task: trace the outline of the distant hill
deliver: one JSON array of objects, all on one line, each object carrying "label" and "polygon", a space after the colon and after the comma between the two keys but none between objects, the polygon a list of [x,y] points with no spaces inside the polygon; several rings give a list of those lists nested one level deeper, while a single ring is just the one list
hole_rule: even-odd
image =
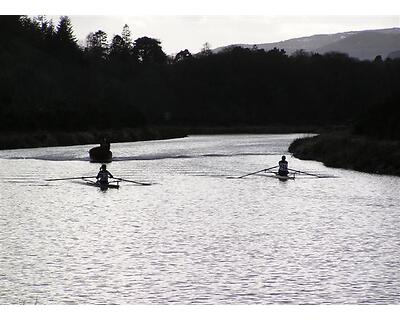
[{"label": "distant hill", "polygon": [[400,50],[395,51],[391,52],[388,56],[388,58],[395,59],[399,59],[400,57]]},{"label": "distant hill", "polygon": [[231,47],[239,46],[245,48],[251,48],[255,46],[260,49],[270,50],[275,47],[279,49],[284,49],[289,55],[299,50],[304,50],[309,52],[324,53],[333,51],[345,53],[352,57],[358,58],[362,60],[366,59],[370,60],[374,59],[377,55],[381,55],[385,59],[390,54],[395,51],[400,50],[400,28],[392,28],[388,29],[371,30],[359,31],[354,31],[332,34],[315,35],[307,37],[296,38],[278,42],[250,45],[252,44],[236,44],[224,47],[216,48],[213,52],[218,52]]}]

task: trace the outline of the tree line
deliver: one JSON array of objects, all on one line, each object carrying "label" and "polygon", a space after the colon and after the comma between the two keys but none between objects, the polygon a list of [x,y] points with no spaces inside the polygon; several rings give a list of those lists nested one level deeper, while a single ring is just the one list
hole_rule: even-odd
[{"label": "tree line", "polygon": [[[78,45],[70,19],[64,15],[56,25],[44,16],[33,18],[22,16],[0,16],[0,114],[2,121],[1,131],[63,130],[68,131],[87,129],[93,130],[154,125],[189,126],[294,125],[345,125],[350,126],[365,120],[378,106],[394,100],[395,107],[387,109],[387,117],[378,118],[384,127],[388,117],[392,118],[398,116],[391,110],[398,110],[399,100],[395,96],[400,84],[400,59],[382,59],[378,57],[373,61],[361,61],[340,53],[314,54],[301,51],[289,56],[282,50],[275,49],[266,51],[257,48],[247,49],[235,47],[214,54],[207,44],[200,53],[194,54],[185,49],[173,56],[166,55],[159,40],[147,37],[141,37],[133,40],[132,32],[126,24],[120,33],[109,40],[106,33],[101,30],[90,33],[87,37],[84,45]],[[389,132],[388,137],[396,135]]]}]

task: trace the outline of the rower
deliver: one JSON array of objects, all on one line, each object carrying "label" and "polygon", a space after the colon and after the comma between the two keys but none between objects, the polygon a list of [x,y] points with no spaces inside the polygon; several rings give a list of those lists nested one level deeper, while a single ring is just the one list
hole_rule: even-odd
[{"label": "rower", "polygon": [[289,172],[288,171],[288,163],[285,156],[282,156],[282,158],[279,162],[279,164],[278,175],[283,176],[287,176]]},{"label": "rower", "polygon": [[101,164],[103,165],[100,168],[100,170],[96,178],[98,183],[99,183],[102,185],[108,185],[108,178],[114,178],[112,174],[108,171],[105,164]]},{"label": "rower", "polygon": [[107,151],[110,150],[110,143],[106,137],[104,137],[102,141],[100,143],[100,148],[107,150]]}]

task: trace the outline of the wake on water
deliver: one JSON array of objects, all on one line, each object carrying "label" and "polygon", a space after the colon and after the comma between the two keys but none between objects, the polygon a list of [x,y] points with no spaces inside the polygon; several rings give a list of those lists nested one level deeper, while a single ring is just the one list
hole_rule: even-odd
[{"label": "wake on water", "polygon": [[[276,155],[279,153],[234,153],[220,154],[222,153],[214,154],[198,154],[194,155],[176,154],[164,154],[154,154],[131,156],[119,156],[113,157],[113,162],[124,161],[135,161],[154,160],[177,159],[190,159],[210,157],[224,157],[249,156],[272,155]],[[41,155],[19,156],[14,156],[4,157],[5,159],[20,160],[33,160],[56,161],[90,161],[90,157],[84,157],[65,155],[59,155],[54,154],[50,155]]]}]

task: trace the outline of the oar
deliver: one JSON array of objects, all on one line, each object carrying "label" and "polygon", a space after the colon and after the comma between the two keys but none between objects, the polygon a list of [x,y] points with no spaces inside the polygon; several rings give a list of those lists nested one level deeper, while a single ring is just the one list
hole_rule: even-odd
[{"label": "oar", "polygon": [[263,170],[265,171],[268,171],[275,168],[279,167],[279,165],[269,168]]},{"label": "oar", "polygon": [[124,179],[120,178],[116,178],[114,177],[115,180],[123,181],[125,182],[129,182],[145,186],[148,186],[152,184],[150,183],[144,183],[131,180]]},{"label": "oar", "polygon": [[55,181],[70,180],[81,179],[92,178],[96,178],[96,176],[86,176],[82,177],[78,177],[64,178],[49,179],[45,179],[45,181]]},{"label": "oar", "polygon": [[252,175],[265,171],[278,167],[279,166],[275,166],[268,168],[264,169],[254,172],[238,177],[235,177],[239,179],[244,177]]},{"label": "oar", "polygon": [[304,174],[317,177],[319,178],[324,177],[316,174],[314,174],[310,173],[297,170],[289,169],[287,169],[293,172],[301,173]]}]

